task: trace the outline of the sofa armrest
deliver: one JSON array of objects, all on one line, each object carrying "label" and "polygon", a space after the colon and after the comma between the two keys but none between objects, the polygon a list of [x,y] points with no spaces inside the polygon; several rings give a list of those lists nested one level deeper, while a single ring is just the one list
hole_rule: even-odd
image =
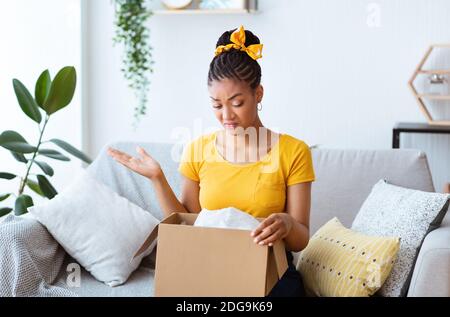
[{"label": "sofa armrest", "polygon": [[425,238],[417,259],[407,297],[423,297],[427,296],[440,297],[450,297],[450,224],[444,224],[441,227],[429,233]]}]

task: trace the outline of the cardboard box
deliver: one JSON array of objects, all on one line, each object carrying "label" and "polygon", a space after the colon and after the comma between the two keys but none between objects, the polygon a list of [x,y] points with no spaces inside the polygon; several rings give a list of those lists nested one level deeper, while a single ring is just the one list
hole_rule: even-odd
[{"label": "cardboard box", "polygon": [[145,251],[157,237],[157,241],[154,296],[230,296],[243,297],[264,296],[268,294],[275,284],[283,275],[288,267],[286,258],[284,242],[279,240],[272,247],[256,245],[248,230],[197,227],[193,227],[197,214],[191,213],[173,213],[162,221],[151,233],[135,255],[136,256]]}]

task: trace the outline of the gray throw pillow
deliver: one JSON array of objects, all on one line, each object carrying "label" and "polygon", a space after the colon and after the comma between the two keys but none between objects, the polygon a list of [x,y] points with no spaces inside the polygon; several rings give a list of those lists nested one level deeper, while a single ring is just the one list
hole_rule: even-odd
[{"label": "gray throw pillow", "polygon": [[440,225],[448,208],[450,195],[444,194],[427,192],[405,188],[389,184],[384,180],[380,180],[374,187],[360,209],[352,224],[352,229],[368,235],[395,236],[400,237],[400,250],[395,264],[390,275],[378,293],[379,295],[391,297],[406,296],[417,256],[425,236]]}]

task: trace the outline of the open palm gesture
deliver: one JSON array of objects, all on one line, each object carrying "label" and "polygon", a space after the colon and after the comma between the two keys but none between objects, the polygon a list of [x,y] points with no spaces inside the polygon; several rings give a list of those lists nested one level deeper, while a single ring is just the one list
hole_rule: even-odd
[{"label": "open palm gesture", "polygon": [[116,149],[109,147],[107,153],[118,162],[135,172],[152,180],[162,175],[162,170],[159,163],[153,158],[141,147],[137,146],[136,150],[140,157],[134,157]]}]

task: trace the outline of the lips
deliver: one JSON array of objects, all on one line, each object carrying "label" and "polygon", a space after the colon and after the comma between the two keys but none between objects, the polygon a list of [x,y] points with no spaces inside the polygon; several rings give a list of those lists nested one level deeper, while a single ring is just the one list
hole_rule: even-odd
[{"label": "lips", "polygon": [[239,125],[236,123],[224,123],[224,127],[227,128],[233,129],[237,127]]}]

